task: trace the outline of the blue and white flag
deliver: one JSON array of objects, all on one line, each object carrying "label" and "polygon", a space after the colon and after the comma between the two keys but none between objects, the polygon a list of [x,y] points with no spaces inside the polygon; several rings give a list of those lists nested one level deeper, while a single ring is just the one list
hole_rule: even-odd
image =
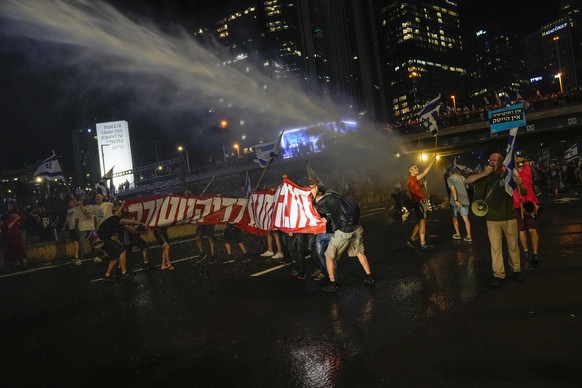
[{"label": "blue and white flag", "polygon": [[34,172],[34,176],[39,176],[44,178],[48,180],[56,179],[60,179],[65,180],[61,167],[57,158],[53,150],[53,155],[43,161]]},{"label": "blue and white flag", "polygon": [[517,127],[509,129],[508,145],[507,143],[506,154],[503,164],[505,167],[504,176],[505,186],[505,190],[509,195],[513,196],[514,189],[516,189],[517,185],[515,178],[517,176],[517,172],[515,169],[515,147],[514,147],[518,129]]},{"label": "blue and white flag", "polygon": [[563,160],[566,162],[570,162],[578,158],[578,147],[577,143],[568,148],[564,153]]},{"label": "blue and white flag", "polygon": [[260,164],[264,169],[273,158],[278,156],[280,142],[284,131],[282,131],[279,135],[277,139],[266,143],[262,143],[252,146],[255,152],[255,156],[254,161]]},{"label": "blue and white flag", "polygon": [[438,135],[438,126],[437,119],[441,105],[441,98],[440,94],[428,103],[419,113],[421,125],[425,127],[426,131],[429,132],[435,137]]}]

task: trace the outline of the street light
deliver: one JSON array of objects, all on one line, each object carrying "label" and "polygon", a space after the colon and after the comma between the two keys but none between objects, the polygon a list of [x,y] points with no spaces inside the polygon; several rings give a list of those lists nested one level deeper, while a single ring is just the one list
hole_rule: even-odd
[{"label": "street light", "polygon": [[103,167],[103,171],[102,176],[104,176],[106,174],[105,159],[104,147],[108,146],[112,146],[109,144],[103,144],[99,147],[101,147],[102,161]]},{"label": "street light", "polygon": [[563,73],[559,73],[555,75],[556,76],[554,77],[559,79],[560,93],[563,93],[562,75],[562,74]]},{"label": "street light", "polygon": [[453,102],[453,107],[455,114],[456,112],[456,99],[454,95],[452,95],[451,98]]},{"label": "street light", "polygon": [[235,143],[233,146],[236,150],[237,154],[237,158],[240,158],[240,153],[239,144]]},{"label": "street light", "polygon": [[183,152],[181,151],[185,151],[186,155],[187,168],[188,174],[189,176],[191,172],[190,168],[189,155],[189,150],[184,147],[180,145],[179,147],[178,145],[178,151]]}]

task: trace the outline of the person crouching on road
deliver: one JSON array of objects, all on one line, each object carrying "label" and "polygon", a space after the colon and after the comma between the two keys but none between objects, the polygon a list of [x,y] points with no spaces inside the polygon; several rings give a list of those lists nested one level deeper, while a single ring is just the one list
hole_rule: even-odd
[{"label": "person crouching on road", "polygon": [[123,218],[118,215],[113,215],[103,221],[98,230],[98,236],[104,242],[103,249],[108,255],[109,261],[104,278],[107,281],[112,280],[112,272],[118,265],[121,269],[121,278],[124,279],[129,278],[126,265],[126,250],[120,241],[123,241],[124,227],[126,225],[140,226],[144,228],[148,227],[144,224],[136,220],[128,218]]}]

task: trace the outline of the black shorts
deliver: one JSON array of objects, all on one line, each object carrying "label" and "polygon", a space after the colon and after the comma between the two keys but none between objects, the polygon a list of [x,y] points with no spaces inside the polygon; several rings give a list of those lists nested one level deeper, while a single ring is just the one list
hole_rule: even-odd
[{"label": "black shorts", "polygon": [[69,236],[70,240],[75,242],[79,242],[79,230],[77,229],[69,229]]},{"label": "black shorts", "polygon": [[415,202],[413,205],[413,209],[416,216],[418,220],[430,218],[428,216],[428,212],[426,206],[425,206],[419,202]]},{"label": "black shorts", "polygon": [[142,251],[146,249],[147,249],[147,244],[143,238],[141,236],[137,235],[138,236],[131,236],[128,241],[124,244],[127,250],[135,246],[136,247],[140,250]]},{"label": "black shorts", "polygon": [[166,228],[162,228],[164,229],[155,229],[154,231],[154,235],[158,243],[163,246],[165,244],[170,244],[170,242]]},{"label": "black shorts", "polygon": [[109,256],[110,260],[117,260],[119,257],[125,250],[121,243],[111,239],[105,239],[104,241],[103,239],[104,245],[102,249],[107,253],[107,256]]},{"label": "black shorts", "polygon": [[198,224],[196,228],[196,231],[195,236],[198,237],[202,237],[206,236],[210,237],[214,237],[215,230],[215,226],[211,224]]},{"label": "black shorts", "polygon": [[227,224],[223,237],[224,238],[224,242],[231,244],[237,244],[241,242],[241,238],[242,230],[239,229],[235,227],[230,224]]}]

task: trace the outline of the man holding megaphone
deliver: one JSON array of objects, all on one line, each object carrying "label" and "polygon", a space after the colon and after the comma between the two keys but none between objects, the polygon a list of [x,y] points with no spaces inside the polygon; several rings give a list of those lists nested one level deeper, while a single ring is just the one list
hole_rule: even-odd
[{"label": "man holding megaphone", "polygon": [[[489,157],[489,165],[480,173],[466,177],[463,183],[468,184],[478,183],[487,195],[485,200],[488,210],[486,216],[487,229],[491,250],[493,278],[489,285],[493,288],[498,288],[502,286],[506,276],[502,249],[504,235],[509,253],[509,261],[513,274],[513,280],[517,282],[523,282],[524,278],[521,272],[519,247],[518,242],[518,229],[516,215],[513,206],[513,197],[505,189],[503,158],[500,153],[494,152]],[[515,179],[520,190],[522,190],[521,180],[517,175]]]}]

